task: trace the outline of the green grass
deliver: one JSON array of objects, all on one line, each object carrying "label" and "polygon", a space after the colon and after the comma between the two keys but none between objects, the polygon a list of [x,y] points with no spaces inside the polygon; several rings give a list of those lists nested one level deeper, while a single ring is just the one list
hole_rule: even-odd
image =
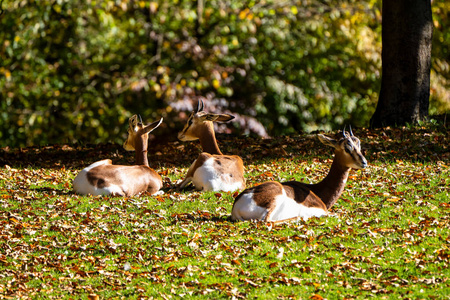
[{"label": "green grass", "polygon": [[[211,299],[228,298],[297,299],[449,299],[450,275],[449,130],[437,127],[430,131],[424,128],[410,128],[355,132],[361,140],[371,167],[360,171],[352,171],[344,193],[332,210],[336,216],[276,225],[259,222],[231,222],[229,216],[234,198],[233,193],[199,192],[193,190],[177,191],[171,186],[182,177],[199,152],[195,143],[180,144],[156,145],[150,154],[151,163],[163,175],[165,194],[153,197],[148,195],[128,198],[112,197],[84,197],[71,193],[72,180],[79,170],[95,160],[111,157],[114,162],[131,163],[133,158],[116,144],[98,148],[54,147],[0,151],[0,161],[7,165],[0,169],[0,298],[69,299],[87,299],[89,294],[97,294],[100,298]],[[296,180],[316,182],[325,175],[332,161],[332,151],[321,145],[314,136],[290,136],[267,141],[247,138],[219,139],[222,152],[240,154],[245,161],[248,187],[266,180]]]}]

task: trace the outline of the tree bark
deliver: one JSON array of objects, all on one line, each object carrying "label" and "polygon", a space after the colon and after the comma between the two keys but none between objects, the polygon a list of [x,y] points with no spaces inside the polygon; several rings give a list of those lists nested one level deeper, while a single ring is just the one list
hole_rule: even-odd
[{"label": "tree bark", "polygon": [[409,123],[415,123],[426,118],[428,114],[430,87],[431,48],[433,28],[430,0],[384,0],[382,4],[382,80],[379,98],[376,110],[370,121],[371,127],[400,126]]}]

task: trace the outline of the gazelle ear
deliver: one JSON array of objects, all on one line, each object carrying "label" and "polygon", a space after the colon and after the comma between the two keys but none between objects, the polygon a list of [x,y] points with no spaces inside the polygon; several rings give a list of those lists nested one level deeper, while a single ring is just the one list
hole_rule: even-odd
[{"label": "gazelle ear", "polygon": [[218,114],[211,113],[207,113],[203,115],[199,118],[203,121],[215,121],[217,120],[219,116]]},{"label": "gazelle ear", "polygon": [[162,117],[159,121],[156,121],[146,126],[145,125],[144,132],[147,133],[148,133],[154,130],[155,129],[162,123],[163,119]]},{"label": "gazelle ear", "polygon": [[234,116],[227,114],[222,114],[215,120],[218,122],[227,122],[235,118]]},{"label": "gazelle ear", "polygon": [[234,119],[234,116],[227,114],[218,114],[208,113],[202,117],[203,120],[212,121],[222,122],[226,122],[231,120]]},{"label": "gazelle ear", "polygon": [[333,147],[333,148],[337,148],[339,142],[334,139],[321,134],[319,134],[318,137],[321,142],[326,145]]},{"label": "gazelle ear", "polygon": [[129,118],[129,124],[130,128],[134,130],[136,127],[138,123],[138,117],[136,114],[134,115],[133,116]]}]

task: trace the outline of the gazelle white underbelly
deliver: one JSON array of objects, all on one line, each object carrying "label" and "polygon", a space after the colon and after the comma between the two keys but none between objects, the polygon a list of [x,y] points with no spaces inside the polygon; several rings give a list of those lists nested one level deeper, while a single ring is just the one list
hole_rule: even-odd
[{"label": "gazelle white underbelly", "polygon": [[82,170],[75,179],[73,183],[73,188],[76,193],[83,195],[87,195],[89,194],[94,196],[103,195],[112,195],[110,194],[119,195],[124,195],[123,190],[120,186],[115,185],[111,185],[103,188],[98,188],[89,183],[87,176],[87,172]]},{"label": "gazelle white underbelly", "polygon": [[94,186],[88,181],[87,174],[92,168],[102,165],[106,165],[111,164],[110,160],[104,160],[93,163],[84,169],[80,171],[73,181],[73,189],[76,193],[84,195],[90,194],[94,196],[101,195],[108,195],[112,194],[119,195],[124,195],[122,187],[116,185],[112,185],[102,188],[98,188]]},{"label": "gazelle white underbelly", "polygon": [[286,195],[283,188],[283,194],[276,197],[275,200],[275,207],[269,217],[268,221],[274,221],[283,220],[296,217],[300,217],[306,220],[311,217],[319,217],[329,214],[321,208],[307,207],[291,198]]},{"label": "gazelle white underbelly", "polygon": [[246,194],[242,194],[237,202],[234,204],[231,217],[232,217],[232,220],[264,220],[268,212],[266,208],[259,206],[257,204],[253,199],[253,193]]},{"label": "gazelle white underbelly", "polygon": [[239,199],[234,205],[232,213],[232,220],[249,220],[253,219],[260,220],[264,220],[268,214],[268,219],[265,221],[278,221],[298,217],[302,218],[306,220],[311,217],[320,217],[328,214],[329,213],[321,208],[307,207],[297,202],[293,199],[287,196],[283,188],[282,194],[275,196],[272,201],[274,201],[272,211],[269,215],[269,209],[258,205],[253,198],[253,193],[242,194]]},{"label": "gazelle white underbelly", "polygon": [[196,170],[193,176],[192,181],[196,188],[200,190],[209,191],[234,191],[242,187],[242,182],[234,179],[231,174],[218,172],[214,167],[214,158],[210,158],[205,161],[203,165]]}]

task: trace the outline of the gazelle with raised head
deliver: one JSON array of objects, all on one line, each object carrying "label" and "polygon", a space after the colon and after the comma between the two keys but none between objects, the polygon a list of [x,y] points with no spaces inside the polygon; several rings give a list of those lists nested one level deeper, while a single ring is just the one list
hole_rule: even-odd
[{"label": "gazelle with raised head", "polygon": [[158,127],[161,123],[163,119],[161,119],[148,125],[143,125],[142,120],[138,121],[138,117],[134,115],[129,120],[128,136],[123,146],[126,151],[135,151],[135,165],[130,166],[120,165],[113,165],[110,159],[101,160],[90,165],[81,171],[75,178],[73,182],[73,188],[76,193],[85,195],[89,194],[96,195],[133,196],[148,190],[149,194],[154,194],[160,190],[162,186],[162,180],[160,176],[156,171],[149,167],[147,155],[149,133]]},{"label": "gazelle with raised head", "polygon": [[328,210],[333,206],[343,192],[346,182],[348,178],[350,169],[364,169],[367,165],[367,161],[361,152],[360,141],[350,130],[349,134],[343,131],[343,137],[338,140],[319,134],[319,140],[324,144],[334,148],[335,156],[328,174],[321,182],[314,184],[307,184],[295,181],[291,181],[282,183],[272,181],[244,190],[241,194],[236,197],[232,210],[232,220],[244,220],[279,221],[291,219],[302,218],[305,220],[312,216],[319,217],[329,214]]},{"label": "gazelle with raised head", "polygon": [[218,146],[215,135],[213,122],[226,122],[232,120],[234,116],[227,114],[221,114],[207,113],[203,111],[204,105],[202,100],[199,100],[196,111],[192,112],[187,122],[182,131],[178,134],[178,138],[182,141],[188,141],[199,140],[203,151],[193,163],[190,167],[184,180],[178,186],[179,189],[184,188],[188,183],[192,182],[197,190],[210,191],[233,191],[245,188],[244,168],[242,159],[236,155],[223,155]]}]

